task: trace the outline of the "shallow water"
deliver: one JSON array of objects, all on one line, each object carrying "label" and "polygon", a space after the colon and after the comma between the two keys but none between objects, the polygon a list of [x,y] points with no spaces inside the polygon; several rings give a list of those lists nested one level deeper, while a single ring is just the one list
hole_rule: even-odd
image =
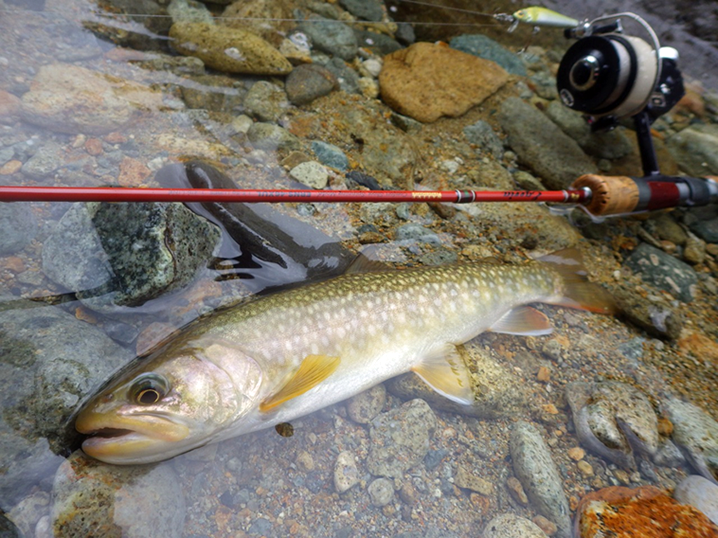
[{"label": "shallow water", "polygon": [[[560,537],[584,494],[612,485],[673,487],[689,474],[716,472],[717,444],[697,448],[694,434],[712,430],[717,407],[716,251],[703,245],[704,259],[694,264],[693,300],[686,301],[644,280],[625,262],[634,250],[670,228],[663,220],[616,219],[597,225],[579,215],[553,216],[544,206],[451,206],[444,210],[424,204],[289,204],[258,209],[256,222],[296,233],[298,220],[315,232],[274,242],[286,262],[240,266],[242,246],[226,237],[218,242],[193,216],[179,216],[189,247],[118,218],[103,221],[105,227],[134,230],[126,243],[137,250],[167,248],[171,257],[155,262],[156,275],[132,275],[131,286],[114,270],[132,265],[114,260],[82,207],[69,219],[70,203],[16,203],[7,225],[19,242],[0,252],[0,508],[26,537],[69,536],[417,536],[428,537],[478,536],[493,517],[506,513],[553,519]],[[350,255],[371,246],[371,256],[403,267],[491,258],[512,263],[575,244],[582,250],[591,278],[632,303],[648,301],[657,329],[642,324],[635,316],[609,317],[542,305],[555,330],[549,337],[528,337],[486,333],[464,345],[464,356],[481,391],[476,408],[466,412],[407,377],[291,423],[291,437],[271,429],[206,447],[155,466],[116,468],[83,458],[71,415],[116,370],[198,317],[246,298],[264,288],[296,282],[298,274],[320,279],[345,266]],[[158,186],[157,173],[198,158],[220,169],[241,188],[296,188],[289,171],[320,154],[311,141],[331,142],[349,156],[350,169],[367,173],[385,188],[465,189],[484,188],[514,189],[526,166],[509,147],[497,119],[502,101],[518,94],[545,110],[552,99],[540,94],[540,76],[525,84],[518,76],[462,116],[424,125],[398,117],[372,93],[371,60],[381,57],[367,46],[353,66],[363,75],[366,94],[336,91],[305,106],[282,104],[273,120],[299,138],[298,147],[260,148],[235,119],[253,113],[245,99],[257,81],[278,82],[273,76],[224,74],[187,62],[173,66],[162,4],[60,0],[6,2],[0,5],[0,91],[0,133],[0,184],[76,186]],[[462,13],[406,3],[387,7],[396,20],[411,20],[420,39],[448,39],[457,33],[484,32],[519,54],[532,75],[551,73],[567,45],[558,31],[521,28],[509,35],[506,24],[481,17],[465,27]],[[685,106],[656,128],[665,135],[691,124],[716,125],[709,93],[700,98],[708,112]],[[551,460],[540,470],[526,470],[515,431],[535,431]],[[517,488],[515,478],[553,466],[557,480],[553,491],[541,494]],[[465,128],[482,120],[501,136],[498,153],[467,139]],[[608,449],[575,424],[584,411],[620,444]],[[329,167],[327,189],[357,188],[345,171]],[[636,151],[609,161],[613,173],[635,173]],[[611,380],[637,388],[641,395],[626,402],[614,395]],[[680,397],[704,409],[700,419],[668,403]],[[681,211],[667,217],[683,231],[695,220]],[[515,10],[511,2],[469,8],[491,13]],[[699,75],[704,66],[687,53],[686,71]],[[376,468],[397,461],[411,462],[387,473]],[[669,317],[680,319],[675,333],[667,326]],[[718,215],[702,212],[698,219],[713,222]],[[42,67],[60,63],[48,76]],[[11,96],[23,97],[22,112]],[[147,208],[152,220],[165,217]]]}]

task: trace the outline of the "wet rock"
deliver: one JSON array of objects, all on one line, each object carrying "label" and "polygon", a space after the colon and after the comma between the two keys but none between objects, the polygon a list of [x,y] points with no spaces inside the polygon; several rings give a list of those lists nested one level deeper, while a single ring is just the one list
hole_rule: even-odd
[{"label": "wet rock", "polygon": [[632,289],[624,288],[613,288],[611,293],[622,316],[632,323],[654,336],[675,340],[679,338],[683,327],[683,319],[679,311],[673,308],[666,302],[659,300],[644,297]]},{"label": "wet rock", "polygon": [[211,13],[204,4],[193,0],[172,0],[167,8],[167,12],[172,19],[172,23],[183,22],[192,22],[199,23],[214,24],[213,18]]},{"label": "wet rock", "polygon": [[500,159],[504,151],[502,142],[492,128],[487,122],[481,120],[476,123],[468,126],[463,129],[464,134],[469,143],[476,145],[484,152],[488,153],[496,159]]},{"label": "wet rock", "polygon": [[362,424],[368,424],[380,413],[386,401],[386,389],[382,383],[349,399],[347,403],[347,412],[349,417],[355,422]]},{"label": "wet rock", "polygon": [[[624,129],[620,127],[610,131],[592,132],[588,124],[581,115],[563,105],[559,101],[554,101],[546,108],[546,115],[567,135],[577,142],[582,149],[589,155],[599,158],[613,160],[621,158],[633,153],[633,145],[626,134]],[[555,80],[551,81],[555,92]]]},{"label": "wet rock", "polygon": [[109,538],[150,538],[158,536],[181,538],[184,525],[185,507],[183,494],[177,477],[170,464],[155,466],[119,466],[107,465],[91,459],[78,450],[57,471],[53,491],[52,524],[55,538],[75,538],[79,536],[101,536]]},{"label": "wet rock", "polygon": [[696,177],[718,174],[718,156],[715,151],[718,146],[718,126],[712,125],[695,124],[666,139],[667,145],[680,167],[686,174]]},{"label": "wet rock", "polygon": [[22,95],[22,116],[25,121],[55,131],[66,133],[102,134],[121,129],[131,121],[138,110],[159,108],[161,104],[160,95],[136,83],[101,74],[79,66],[64,64],[51,64],[40,68],[31,85],[30,91]]},{"label": "wet rock", "polygon": [[556,88],[556,79],[551,73],[541,70],[530,76],[529,80],[536,94],[543,99],[550,100],[555,100],[559,97]]},{"label": "wet rock", "polygon": [[600,455],[624,467],[631,469],[635,468],[634,450],[652,457],[658,451],[658,427],[656,414],[646,396],[632,386],[618,382],[604,382],[595,384],[576,382],[568,385],[566,389],[566,397],[571,407],[576,433],[582,445]]},{"label": "wet rock", "polygon": [[59,144],[52,142],[48,142],[39,148],[37,152],[22,166],[21,172],[26,176],[36,180],[47,179],[63,162],[63,149]]},{"label": "wet rock", "polygon": [[349,490],[359,482],[359,472],[355,460],[354,454],[348,451],[343,451],[338,455],[334,470],[334,482],[335,488],[338,493],[343,493]]},{"label": "wet rock", "polygon": [[470,490],[481,494],[488,497],[493,496],[494,488],[492,483],[478,476],[476,476],[470,467],[463,465],[458,465],[454,479],[454,482],[457,487]]},{"label": "wet rock", "polygon": [[336,56],[344,60],[350,61],[356,56],[358,49],[357,41],[353,31],[349,26],[338,21],[324,18],[316,15],[311,15],[308,19],[299,25],[298,29],[306,34],[311,40],[316,48],[331,55]]},{"label": "wet rock", "polygon": [[683,245],[687,240],[688,236],[681,226],[675,221],[673,217],[662,212],[649,222],[652,225],[650,231],[656,235],[659,239],[669,241],[677,245]]},{"label": "wet rock", "polygon": [[[12,508],[8,514],[10,518],[22,532],[22,536],[34,536],[36,526],[39,520],[49,514],[50,495],[43,491],[36,491],[24,499]],[[0,538],[7,538],[2,532],[2,527],[0,524]]]},{"label": "wet rock", "polygon": [[335,75],[328,69],[320,65],[311,64],[297,66],[287,78],[285,87],[289,100],[295,105],[300,106],[311,102],[318,98],[328,94],[334,90],[339,88],[339,83]]},{"label": "wet rock", "polygon": [[568,502],[562,486],[562,480],[549,451],[539,431],[532,425],[526,422],[517,422],[512,429],[509,444],[514,473],[521,482],[528,496],[536,510],[557,525],[559,536],[567,538],[571,536],[571,527]]},{"label": "wet rock", "polygon": [[442,396],[429,387],[415,374],[407,374],[390,380],[387,385],[390,392],[403,399],[414,398],[421,398],[437,409],[485,419],[491,419],[520,416],[526,409],[527,400],[523,393],[515,390],[521,382],[509,367],[476,348],[467,348],[466,359],[468,364],[475,366],[476,372],[471,368],[472,387],[474,394],[474,402],[470,406],[458,404]]},{"label": "wet rock", "polygon": [[227,1],[222,3],[230,4],[224,11],[220,20],[220,24],[232,28],[247,30],[266,40],[275,47],[279,46],[284,37],[295,27],[290,3],[286,0],[244,0],[240,2]]},{"label": "wet rock", "polygon": [[684,221],[694,233],[704,240],[709,243],[718,243],[718,208],[711,206],[692,209],[686,214]]},{"label": "wet rock", "polygon": [[692,506],[701,512],[715,524],[718,525],[718,485],[711,482],[702,476],[692,475],[685,478],[675,489],[673,493],[675,500],[683,504],[687,504]]},{"label": "wet rock", "polygon": [[200,75],[192,78],[193,84],[189,83],[181,87],[182,98],[189,109],[202,109],[219,112],[232,112],[242,106],[244,91],[239,88],[235,87],[235,81],[228,77],[213,75]]},{"label": "wet rock", "polygon": [[334,145],[319,141],[313,141],[311,147],[317,157],[321,163],[327,166],[343,171],[347,170],[349,166],[348,158],[341,149]]},{"label": "wet rock", "polygon": [[692,302],[694,295],[694,289],[697,283],[697,276],[692,267],[660,250],[645,243],[641,243],[635,251],[626,259],[626,265],[641,276],[645,282],[649,283],[669,293],[684,302]]},{"label": "wet rock", "polygon": [[250,89],[245,98],[244,104],[248,113],[260,121],[267,122],[275,122],[287,111],[289,104],[286,93],[279,87],[267,81],[257,81]]},{"label": "wet rock", "polygon": [[182,77],[191,76],[197,76],[205,74],[204,63],[198,58],[193,57],[173,56],[162,54],[157,54],[136,63],[141,67],[153,71],[167,71]]},{"label": "wet rock", "polygon": [[506,70],[508,73],[520,76],[526,76],[527,72],[523,62],[519,56],[504,47],[489,37],[479,34],[465,34],[451,39],[449,43],[452,48],[496,63]]},{"label": "wet rock", "polygon": [[692,466],[702,475],[718,485],[718,422],[705,412],[692,404],[675,399],[668,399],[664,404],[665,410],[673,425],[672,439],[685,453]]},{"label": "wet rock", "polygon": [[355,16],[360,19],[370,21],[381,21],[383,17],[383,13],[382,2],[379,0],[340,0],[339,2],[342,7]]},{"label": "wet rock", "polygon": [[195,22],[180,22],[172,25],[169,36],[173,39],[172,46],[181,54],[198,57],[208,66],[223,72],[264,75],[285,75],[292,71],[292,65],[268,42],[249,31]]},{"label": "wet rock", "polygon": [[390,37],[386,35],[364,30],[356,29],[354,31],[356,36],[358,45],[363,49],[367,49],[378,56],[383,56],[397,51],[403,48],[402,45]]},{"label": "wet rock", "polygon": [[4,90],[0,90],[0,123],[9,125],[19,120],[21,111],[21,101],[18,97]]},{"label": "wet rock", "polygon": [[247,136],[253,146],[257,149],[268,151],[285,150],[292,151],[301,149],[301,144],[299,139],[287,130],[279,126],[268,123],[258,122],[252,125],[247,132]]},{"label": "wet rock", "polygon": [[667,440],[660,445],[658,450],[653,459],[654,463],[661,466],[670,467],[678,467],[683,465],[686,463],[686,459],[680,449],[670,440]]},{"label": "wet rock", "polygon": [[547,535],[536,524],[529,520],[514,514],[503,514],[493,518],[486,526],[481,536],[484,538],[547,538]]},{"label": "wet rock", "polygon": [[36,234],[38,225],[29,203],[14,203],[12,204],[0,204],[0,236],[0,256],[12,254],[20,251],[27,246]]},{"label": "wet rock", "polygon": [[385,57],[382,71],[379,78],[382,100],[395,111],[423,122],[433,122],[443,116],[457,117],[461,115],[473,106],[478,105],[504,85],[508,78],[507,73],[496,64],[444,46],[428,43],[417,43],[408,48],[400,50]]},{"label": "wet rock", "polygon": [[103,311],[120,306],[139,305],[159,295],[184,286],[192,280],[198,269],[204,266],[220,239],[219,229],[181,204],[157,203],[129,203],[93,204],[75,204],[63,217],[43,247],[43,270],[48,277],[67,288],[77,292],[78,297],[89,307]]},{"label": "wet rock", "polygon": [[4,515],[0,513],[0,537],[5,538],[23,538],[22,534],[15,524]]},{"label": "wet rock", "polygon": [[412,25],[408,23],[403,22],[399,22],[397,25],[397,30],[395,34],[396,39],[401,43],[405,45],[410,45],[414,43],[416,39],[415,33]]},{"label": "wet rock", "polygon": [[335,57],[327,63],[324,67],[332,73],[333,73],[338,83],[340,89],[347,93],[361,94],[361,90],[359,84],[359,75],[352,69],[340,58]]},{"label": "wet rock", "polygon": [[706,258],[706,246],[704,242],[691,234],[688,238],[684,247],[683,258],[688,262],[695,265],[703,263]]},{"label": "wet rock", "polygon": [[644,486],[633,489],[620,486],[614,486],[589,493],[581,501],[577,509],[575,524],[575,536],[582,538],[598,538],[607,536],[691,536],[712,537],[718,535],[718,528],[709,521],[706,517],[693,507],[679,504],[668,496],[665,492],[653,486]]},{"label": "wet rock", "polygon": [[420,463],[429,450],[429,444],[437,425],[436,418],[432,410],[423,400],[416,399],[407,402],[398,408],[379,415],[371,423],[370,433],[371,443],[367,466],[370,473],[376,476],[381,476],[397,478],[402,477],[404,472]]},{"label": "wet rock", "polygon": [[595,165],[583,152],[577,143],[542,113],[533,106],[516,97],[510,97],[502,103],[499,116],[501,126],[508,136],[508,144],[517,154],[520,160],[541,177],[543,183],[550,189],[565,189],[579,176],[597,171]]},{"label": "wet rock", "polygon": [[395,237],[398,242],[414,243],[415,242],[427,244],[440,245],[442,241],[436,233],[418,224],[410,223],[401,226],[397,228]]},{"label": "wet rock", "polygon": [[524,489],[519,480],[512,476],[507,479],[506,484],[508,490],[514,500],[522,506],[527,506],[529,501]]},{"label": "wet rock", "polygon": [[296,166],[289,171],[290,176],[297,181],[305,185],[314,189],[321,189],[327,186],[328,180],[328,170],[322,165],[315,161],[307,161]]},{"label": "wet rock", "polygon": [[392,482],[385,478],[378,478],[369,485],[367,489],[373,506],[378,507],[383,507],[390,503],[394,497],[394,491]]}]

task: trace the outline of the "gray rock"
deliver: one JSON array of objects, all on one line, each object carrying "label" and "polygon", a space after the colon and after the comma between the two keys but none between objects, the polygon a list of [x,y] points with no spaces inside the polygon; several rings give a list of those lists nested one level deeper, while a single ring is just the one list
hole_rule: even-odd
[{"label": "gray rock", "polygon": [[675,499],[682,504],[688,504],[699,510],[705,515],[714,523],[718,526],[718,485],[708,480],[702,476],[692,475],[685,478],[675,489],[673,494]]},{"label": "gray rock", "polygon": [[43,270],[52,280],[78,293],[78,298],[91,308],[102,311],[112,311],[118,306],[135,306],[188,284],[210,257],[220,238],[220,231],[206,220],[196,215],[181,204],[159,203],[75,204],[62,219],[43,247]]},{"label": "gray rock", "polygon": [[313,141],[311,147],[320,162],[325,165],[343,171],[347,170],[349,166],[348,159],[342,150],[335,145],[319,141]]},{"label": "gray rock", "polygon": [[181,538],[184,525],[185,507],[183,492],[172,466],[166,463],[156,466],[121,466],[107,465],[91,459],[78,450],[59,468],[55,478],[53,491],[52,524],[55,538],[75,538],[79,536],[96,536],[138,538],[151,538],[159,536],[170,538]]},{"label": "gray rock", "polygon": [[[257,81],[250,89],[245,98],[244,104],[248,113],[263,122],[276,122],[287,110],[289,106],[287,95],[281,88],[267,81]],[[295,68],[290,76],[297,70]]]},{"label": "gray rock", "polygon": [[320,65],[311,64],[297,66],[287,78],[285,86],[288,97],[291,102],[298,106],[310,103],[318,98],[328,94],[339,87],[339,83],[336,77],[332,71]]},{"label": "gray rock", "polygon": [[362,424],[370,423],[381,411],[386,401],[386,390],[383,384],[381,384],[354,396],[347,401],[347,412],[349,417],[355,422]]},{"label": "gray rock", "polygon": [[261,536],[268,536],[271,532],[273,525],[269,520],[265,518],[259,517],[253,521],[248,531],[249,534]]},{"label": "gray rock", "polygon": [[633,145],[625,133],[625,129],[621,127],[612,130],[595,133],[591,131],[590,127],[580,114],[568,108],[559,102],[554,100],[546,109],[546,114],[563,132],[576,141],[586,153],[597,158],[613,160],[619,159],[633,153]]},{"label": "gray rock", "polygon": [[167,8],[167,11],[171,18],[173,23],[178,22],[194,22],[215,24],[211,13],[204,4],[193,0],[172,0]]},{"label": "gray rock", "polygon": [[370,50],[373,53],[380,56],[384,56],[403,48],[401,44],[387,35],[381,34],[374,32],[358,29],[354,30],[359,47]]},{"label": "gray rock", "polygon": [[495,62],[502,67],[508,72],[515,75],[526,76],[527,73],[524,64],[519,56],[505,48],[497,42],[486,36],[479,34],[465,34],[451,39],[449,43],[451,47],[457,50]]},{"label": "gray rock", "polygon": [[367,488],[372,504],[376,507],[382,507],[390,503],[394,497],[394,491],[392,482],[385,478],[378,478],[371,483]]},{"label": "gray rock", "polygon": [[398,28],[395,34],[395,38],[401,43],[408,46],[414,43],[416,39],[415,33],[412,25],[408,23],[404,22],[397,23]]},{"label": "gray rock", "polygon": [[665,409],[674,427],[672,437],[674,442],[683,449],[690,463],[700,474],[714,483],[718,485],[718,423],[709,415],[695,405],[672,398],[664,402]]},{"label": "gray rock", "polygon": [[534,74],[529,78],[537,95],[543,99],[552,100],[556,100],[558,97],[558,93],[556,87],[556,78],[548,72],[542,70]]},{"label": "gray rock", "polygon": [[350,27],[345,24],[335,20],[327,19],[315,15],[311,15],[309,19],[301,23],[298,28],[309,36],[317,49],[345,60],[351,60],[356,56],[358,49],[357,41],[353,31]]},{"label": "gray rock", "polygon": [[583,152],[578,144],[536,108],[520,99],[511,96],[502,103],[499,115],[499,119],[502,129],[508,134],[508,144],[517,154],[520,160],[541,177],[543,183],[550,189],[565,189],[579,176],[597,171],[595,165]]},{"label": "gray rock", "polygon": [[547,447],[540,433],[532,424],[525,422],[517,422],[512,429],[509,444],[514,473],[523,486],[534,508],[558,527],[558,536],[569,538],[571,534],[571,522],[568,501],[562,486],[562,479]]},{"label": "gray rock", "polygon": [[695,265],[703,263],[706,257],[706,248],[705,242],[697,238],[692,233],[688,238],[684,247],[683,254],[683,258],[688,262]]},{"label": "gray rock", "polygon": [[610,291],[620,312],[627,320],[641,328],[650,334],[662,338],[666,338],[670,340],[675,340],[679,338],[683,327],[683,319],[679,310],[673,308],[666,302],[645,298],[632,288],[615,288]]},{"label": "gray rock", "polygon": [[31,210],[30,204],[26,203],[4,203],[0,205],[0,237],[0,256],[13,254],[20,251],[27,246],[36,234],[38,225],[35,217]]},{"label": "gray rock", "polygon": [[696,208],[691,210],[685,215],[684,222],[689,226],[692,231],[704,240],[710,243],[718,243],[718,207],[712,206]]},{"label": "gray rock", "polygon": [[656,248],[642,242],[626,261],[626,265],[641,276],[644,281],[670,293],[677,298],[684,302],[689,302],[693,300],[695,286],[697,282],[696,272],[687,264]]},{"label": "gray rock", "polygon": [[494,517],[486,526],[481,536],[484,538],[548,538],[546,534],[533,522],[517,515],[508,513]]},{"label": "gray rock", "polygon": [[247,137],[255,148],[267,151],[284,150],[292,151],[301,149],[301,144],[299,139],[294,135],[285,129],[276,125],[261,122],[257,122],[252,125],[247,133]]},{"label": "gray rock", "polygon": [[415,242],[436,245],[441,245],[441,240],[436,233],[418,224],[410,223],[401,226],[396,229],[396,241],[400,242],[413,243]]},{"label": "gray rock", "polygon": [[327,186],[328,180],[328,172],[324,166],[315,161],[308,161],[302,163],[291,169],[289,173],[292,178],[305,185],[314,189],[322,189]]},{"label": "gray rock", "polygon": [[357,18],[369,21],[381,21],[383,17],[382,1],[378,0],[340,0],[339,4]]},{"label": "gray rock", "polygon": [[352,69],[340,58],[335,57],[326,64],[325,65],[326,69],[333,73],[337,80],[340,89],[346,93],[361,94],[361,89],[359,83],[359,75]]},{"label": "gray rock", "polygon": [[659,448],[653,459],[654,463],[661,466],[676,468],[686,463],[686,458],[678,447],[670,440],[666,440]]},{"label": "gray rock", "polygon": [[39,148],[37,152],[22,166],[21,171],[24,175],[36,180],[47,179],[63,162],[62,156],[63,152],[63,148],[58,144],[54,142],[48,142]]},{"label": "gray rock", "polygon": [[689,175],[699,177],[718,174],[718,154],[715,149],[718,145],[718,126],[695,124],[685,129],[668,138],[666,142],[669,150],[677,161],[680,168]]},{"label": "gray rock", "polygon": [[[211,111],[232,113],[242,106],[244,91],[234,86],[234,81],[228,77],[215,75],[201,75],[192,77],[192,82],[188,82],[181,87],[182,98],[189,109],[203,109]],[[193,58],[194,60],[199,61],[199,59]]]},{"label": "gray rock", "polygon": [[677,245],[683,245],[687,240],[688,236],[681,226],[677,223],[671,215],[664,213],[659,213],[655,218],[647,222],[651,223],[651,227],[650,232],[655,234],[660,240],[667,240]]},{"label": "gray rock", "polygon": [[369,471],[372,475],[396,478],[402,477],[407,470],[419,464],[428,452],[430,440],[437,426],[436,416],[424,400],[415,399],[404,404],[398,408],[378,416],[372,421],[370,431],[371,444],[367,465]]},{"label": "gray rock", "polygon": [[484,152],[488,153],[498,160],[502,157],[504,151],[503,144],[491,126],[486,122],[481,120],[476,123],[468,126],[463,129],[464,134],[469,143],[474,144],[480,148]]},{"label": "gray rock", "polygon": [[334,482],[335,488],[338,493],[343,493],[349,490],[359,482],[359,472],[355,462],[354,454],[348,451],[343,451],[338,455],[334,470]]}]

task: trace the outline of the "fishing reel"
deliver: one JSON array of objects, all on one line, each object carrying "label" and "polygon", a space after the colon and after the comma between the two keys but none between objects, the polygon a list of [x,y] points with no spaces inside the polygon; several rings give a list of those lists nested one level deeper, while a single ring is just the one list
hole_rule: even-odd
[{"label": "fishing reel", "polygon": [[[661,47],[654,31],[646,21],[637,15],[628,12],[601,17],[565,30],[566,38],[578,39],[565,54],[560,64],[557,76],[557,89],[562,103],[569,108],[584,113],[592,129],[596,131],[612,129],[624,118],[633,118],[636,127],[645,175],[659,174],[655,152],[650,135],[650,124],[674,106],[685,94],[682,77],[677,65],[678,53],[673,47]],[[625,33],[621,18],[634,19],[645,31],[650,41]]]}]

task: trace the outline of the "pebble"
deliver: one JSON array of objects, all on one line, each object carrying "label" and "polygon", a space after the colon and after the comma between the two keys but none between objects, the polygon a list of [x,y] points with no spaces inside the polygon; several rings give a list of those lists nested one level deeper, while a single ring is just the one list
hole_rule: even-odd
[{"label": "pebble", "polygon": [[574,461],[578,461],[582,460],[585,456],[585,450],[584,450],[580,447],[571,447],[567,452],[568,456]]},{"label": "pebble", "polygon": [[625,262],[627,267],[640,274],[643,280],[669,293],[684,302],[691,302],[694,297],[694,289],[697,283],[697,276],[692,267],[662,251],[645,243],[641,243]]},{"label": "pebble", "polygon": [[677,485],[673,493],[675,500],[683,504],[687,504],[692,506],[701,512],[715,524],[718,525],[718,485],[708,480],[704,476],[692,475],[687,477]]},{"label": "pebble", "polygon": [[286,150],[291,151],[298,150],[302,147],[299,139],[287,130],[277,125],[261,122],[256,122],[251,126],[247,132],[247,136],[255,149],[267,151]]},{"label": "pebble", "polygon": [[23,165],[22,161],[17,160],[13,159],[13,160],[8,161],[0,167],[0,175],[11,175],[16,173],[21,170]]},{"label": "pebble", "polygon": [[538,430],[529,423],[521,421],[513,426],[510,437],[509,446],[515,474],[522,484],[533,506],[540,513],[556,524],[559,530],[559,535],[566,538],[570,537],[570,515],[568,503],[562,484],[562,480],[547,446]]},{"label": "pebble", "polygon": [[383,383],[356,395],[349,399],[347,403],[347,412],[349,417],[355,422],[359,424],[368,424],[380,413],[386,401],[386,390]]},{"label": "pebble", "polygon": [[594,471],[592,466],[585,460],[577,461],[577,467],[584,477],[589,477],[594,476]]},{"label": "pebble", "polygon": [[382,2],[379,0],[340,0],[339,2],[341,6],[359,19],[370,21],[381,21],[384,13],[382,6]]},{"label": "pebble", "polygon": [[315,15],[311,15],[307,20],[301,23],[298,27],[300,31],[305,33],[311,40],[315,47],[319,50],[348,61],[352,60],[356,57],[358,50],[358,44],[353,30],[347,25],[337,21],[328,19]]},{"label": "pebble", "polygon": [[523,62],[519,56],[504,47],[489,37],[479,34],[466,34],[452,38],[449,43],[452,48],[496,63],[506,70],[510,74],[517,75],[522,77],[527,75],[526,69]]},{"label": "pebble", "polygon": [[397,51],[403,48],[401,44],[387,35],[359,29],[354,30],[358,44],[362,51],[367,50],[373,54],[382,57],[386,55]]},{"label": "pebble", "polygon": [[172,25],[169,34],[173,48],[183,55],[198,57],[208,66],[219,71],[230,73],[238,73],[260,75],[285,75],[291,72],[293,66],[271,44],[250,31],[198,22],[177,22]]},{"label": "pebble", "polygon": [[702,264],[706,258],[706,248],[705,242],[697,238],[691,234],[688,238],[684,247],[683,254],[683,258],[688,262],[694,265]]},{"label": "pebble", "polygon": [[321,163],[325,165],[341,171],[346,171],[349,167],[349,162],[347,157],[343,151],[335,145],[319,141],[313,141],[311,146],[313,151]]},{"label": "pebble", "polygon": [[172,19],[172,22],[194,22],[212,24],[214,23],[213,18],[211,13],[204,4],[190,0],[172,0],[167,7],[167,12]]},{"label": "pebble", "polygon": [[470,490],[481,494],[489,498],[494,493],[494,488],[492,483],[476,475],[469,467],[459,464],[455,473],[454,482],[457,487]]},{"label": "pebble", "polygon": [[427,403],[419,399],[414,399],[389,412],[380,414],[371,422],[370,433],[371,442],[367,464],[368,470],[372,475],[396,478],[401,478],[406,471],[421,462],[429,450],[429,444],[437,425],[436,417]]},{"label": "pebble", "polygon": [[122,466],[106,465],[86,457],[82,452],[77,451],[57,470],[53,490],[52,522],[54,534],[57,538],[85,536],[108,536],[121,535],[128,538],[150,538],[154,536],[181,537],[184,526],[185,508],[184,497],[177,477],[170,464],[155,466]]},{"label": "pebble", "polygon": [[100,73],[75,65],[57,63],[43,66],[38,71],[32,83],[30,91],[22,95],[22,116],[25,121],[55,131],[72,134],[82,133],[98,135],[121,129],[127,125],[135,116],[136,111],[142,109],[158,109],[161,105],[160,95],[137,83],[106,76]]},{"label": "pebble", "polygon": [[321,163],[314,161],[309,161],[300,164],[290,170],[289,174],[292,178],[301,183],[314,189],[322,189],[327,186],[329,175],[327,170]]},{"label": "pebble", "polygon": [[669,215],[665,213],[661,213],[649,222],[652,222],[655,233],[660,239],[669,241],[677,245],[684,245],[688,238],[687,234],[681,226]]},{"label": "pebble", "polygon": [[[191,80],[197,84],[188,84],[181,87],[182,98],[189,109],[203,109],[208,111],[232,113],[241,108],[244,92],[230,77],[221,75],[202,75],[194,75]],[[200,59],[193,58],[200,63]]]},{"label": "pebble", "polygon": [[334,482],[335,488],[338,493],[344,493],[359,483],[359,471],[355,462],[355,458],[354,454],[348,451],[343,451],[338,456],[335,464],[334,473]]},{"label": "pebble", "polygon": [[289,106],[287,95],[284,90],[276,85],[269,82],[260,80],[253,84],[245,97],[244,104],[247,112],[252,116],[263,122],[276,122],[287,110]]},{"label": "pebble", "polygon": [[310,453],[306,451],[301,451],[298,455],[296,459],[296,463],[297,463],[299,467],[305,471],[312,471],[315,467],[315,463]]},{"label": "pebble", "polygon": [[441,240],[437,234],[430,230],[418,224],[411,223],[400,226],[396,230],[396,241],[402,242],[401,241],[414,243],[414,242],[437,245],[441,245]]},{"label": "pebble", "polygon": [[516,502],[517,502],[522,506],[527,506],[529,501],[527,496],[520,481],[512,476],[507,479],[506,485],[509,492]]},{"label": "pebble", "polygon": [[546,535],[551,536],[557,533],[558,529],[556,525],[552,522],[546,518],[540,515],[538,515],[532,518],[532,522],[536,524]]},{"label": "pebble", "polygon": [[384,57],[384,65],[379,78],[382,100],[396,112],[409,116],[421,122],[433,122],[443,116],[457,117],[463,114],[472,107],[481,103],[505,84],[508,79],[507,73],[496,64],[455,50],[440,44],[416,43],[408,48],[397,51]]},{"label": "pebble", "polygon": [[702,475],[713,482],[718,484],[718,423],[707,413],[695,405],[674,398],[670,398],[663,402],[663,406],[674,427],[672,437],[674,442],[683,449],[691,465]]},{"label": "pebble", "polygon": [[587,173],[593,173],[597,170],[590,158],[584,153],[575,140],[567,135],[545,115],[533,106],[516,97],[510,97],[502,103],[498,117],[501,127],[508,134],[507,143],[519,157],[520,161],[527,165],[542,181],[550,189],[565,189],[578,177]]},{"label": "pebble", "polygon": [[361,94],[361,90],[359,86],[359,76],[356,71],[349,67],[341,58],[335,57],[323,66],[334,75],[338,83],[340,89],[349,94]]},{"label": "pebble", "polygon": [[547,536],[539,526],[529,520],[514,514],[503,514],[493,518],[485,527],[482,534],[482,538],[547,538]]},{"label": "pebble", "polygon": [[334,73],[325,67],[315,64],[308,64],[297,66],[287,78],[285,86],[286,92],[290,101],[297,106],[308,104],[318,98],[326,95],[339,88],[339,82]]},{"label": "pebble", "polygon": [[394,498],[394,490],[392,481],[391,481],[386,478],[378,478],[370,483],[367,489],[372,503],[375,507],[382,507],[388,505]]},{"label": "pebble", "polygon": [[35,236],[38,230],[38,224],[33,212],[30,204],[26,203],[16,203],[10,204],[0,204],[0,236],[0,256],[5,256],[19,252],[25,248],[32,240]]},{"label": "pebble", "polygon": [[21,106],[21,100],[16,96],[4,90],[0,90],[0,123],[10,125],[16,122],[20,118]]},{"label": "pebble", "polygon": [[496,159],[500,159],[504,151],[503,143],[490,125],[483,120],[479,121],[462,129],[468,142],[475,145],[484,152],[488,153]]},{"label": "pebble", "polygon": [[694,208],[686,214],[684,221],[694,233],[704,240],[709,243],[718,243],[718,208],[709,205],[708,207]]},{"label": "pebble", "polygon": [[606,536],[670,536],[713,537],[718,535],[718,527],[714,526],[705,516],[693,507],[679,504],[668,496],[665,492],[653,486],[644,486],[633,489],[620,486],[613,486],[589,493],[579,502],[575,525],[578,538],[598,538]]}]

